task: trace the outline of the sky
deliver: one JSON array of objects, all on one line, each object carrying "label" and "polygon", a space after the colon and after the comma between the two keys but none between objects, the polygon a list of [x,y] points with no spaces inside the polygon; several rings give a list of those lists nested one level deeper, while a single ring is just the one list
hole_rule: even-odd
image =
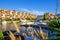
[{"label": "sky", "polygon": [[[13,10],[25,12],[29,12],[37,15],[42,15],[46,12],[48,12],[55,13],[56,5],[56,0],[0,0],[0,8],[8,10]],[[60,0],[58,0],[58,13],[60,13],[59,10],[60,12]]]}]

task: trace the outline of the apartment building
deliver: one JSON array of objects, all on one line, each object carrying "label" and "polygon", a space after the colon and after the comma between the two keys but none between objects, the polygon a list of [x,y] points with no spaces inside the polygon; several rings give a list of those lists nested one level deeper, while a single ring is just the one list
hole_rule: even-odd
[{"label": "apartment building", "polygon": [[49,12],[47,13],[45,13],[44,16],[45,19],[54,19],[58,18],[57,15]]},{"label": "apartment building", "polygon": [[58,18],[55,14],[50,14],[50,18],[53,19]]},{"label": "apartment building", "polygon": [[37,18],[37,15],[31,14],[32,13],[22,12],[18,12],[14,10],[10,11],[12,10],[8,10],[0,9],[0,20],[2,18],[3,19],[7,19],[8,18],[12,19],[16,18],[14,19],[21,18],[19,19],[24,18],[22,19],[29,18]]}]

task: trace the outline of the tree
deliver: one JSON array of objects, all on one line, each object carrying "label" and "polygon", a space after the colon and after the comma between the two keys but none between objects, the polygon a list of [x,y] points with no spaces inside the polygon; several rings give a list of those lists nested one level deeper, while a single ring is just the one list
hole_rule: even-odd
[{"label": "tree", "polygon": [[43,20],[48,20],[49,18],[49,12],[45,13],[44,12]]}]

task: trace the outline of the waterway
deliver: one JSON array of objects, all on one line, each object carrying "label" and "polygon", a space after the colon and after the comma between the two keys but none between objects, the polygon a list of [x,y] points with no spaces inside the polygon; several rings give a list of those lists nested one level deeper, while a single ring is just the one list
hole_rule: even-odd
[{"label": "waterway", "polygon": [[[18,24],[20,31],[20,35],[23,35],[24,39],[27,40],[41,40],[43,39],[39,36],[37,36],[37,34],[33,31],[36,30],[37,32],[41,29],[37,27],[30,27],[20,26],[20,25],[19,21],[17,24]],[[19,33],[15,32],[16,29],[13,23],[11,23],[13,22],[9,23],[5,21],[1,23],[0,24],[0,30],[3,30],[3,33],[5,31],[9,31],[10,30],[14,31],[14,34],[17,35]],[[49,36],[47,37],[52,39],[53,38],[55,38],[55,36],[50,37],[52,36],[50,35],[53,33],[54,34],[58,33],[55,31],[51,32],[53,31],[52,30],[44,29],[42,29],[44,33],[45,33]]]}]

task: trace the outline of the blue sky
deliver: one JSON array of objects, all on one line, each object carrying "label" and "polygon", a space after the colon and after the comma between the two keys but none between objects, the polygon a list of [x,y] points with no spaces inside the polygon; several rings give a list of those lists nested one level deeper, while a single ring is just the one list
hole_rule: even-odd
[{"label": "blue sky", "polygon": [[[21,11],[30,12],[34,14],[41,15],[45,14],[44,13],[44,12],[48,12],[55,13],[56,4],[56,0],[0,0],[0,8],[7,9],[8,10],[12,10]],[[58,5],[59,5],[58,9],[58,13],[60,13],[59,10],[60,12],[60,0],[58,0]]]}]

